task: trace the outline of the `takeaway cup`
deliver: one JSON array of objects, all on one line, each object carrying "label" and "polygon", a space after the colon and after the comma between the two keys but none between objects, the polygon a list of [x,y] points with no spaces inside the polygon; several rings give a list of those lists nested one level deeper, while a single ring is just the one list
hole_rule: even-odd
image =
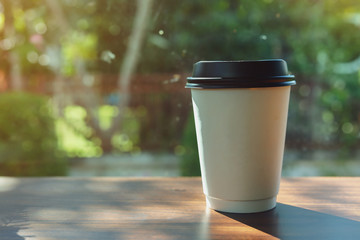
[{"label": "takeaway cup", "polygon": [[187,79],[186,88],[190,88],[192,97],[203,189],[208,207],[224,212],[245,213],[262,212],[276,207],[276,198],[279,188],[284,148],[289,98],[291,85],[295,84],[294,76],[288,74],[286,61],[279,59],[270,60],[244,61],[201,61],[194,64],[193,75]]}]

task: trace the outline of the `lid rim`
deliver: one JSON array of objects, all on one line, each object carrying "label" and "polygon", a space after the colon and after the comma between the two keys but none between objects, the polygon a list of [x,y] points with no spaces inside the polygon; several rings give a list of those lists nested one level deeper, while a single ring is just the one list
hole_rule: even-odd
[{"label": "lid rim", "polygon": [[236,82],[238,83],[232,82],[233,83],[228,82],[224,84],[224,83],[211,84],[194,83],[190,83],[188,82],[185,86],[185,88],[207,89],[213,89],[234,88],[253,88],[274,87],[280,87],[296,85],[296,81],[294,80],[290,80],[292,81],[274,82],[241,82],[243,83]]},{"label": "lid rim", "polygon": [[208,81],[219,80],[226,81],[241,82],[238,80],[266,80],[283,79],[295,79],[295,76],[293,75],[283,75],[281,76],[248,76],[230,77],[197,77],[191,76],[193,77],[187,77],[187,80],[190,81],[203,81],[210,80]]}]

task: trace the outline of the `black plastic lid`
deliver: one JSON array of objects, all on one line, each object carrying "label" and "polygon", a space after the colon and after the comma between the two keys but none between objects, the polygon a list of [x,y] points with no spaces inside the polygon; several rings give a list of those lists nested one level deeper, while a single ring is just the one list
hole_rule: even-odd
[{"label": "black plastic lid", "polygon": [[296,84],[294,75],[289,75],[286,62],[281,59],[272,59],[268,60],[244,61],[201,61],[194,64],[193,76],[187,78],[186,88],[198,88],[202,89],[215,88],[248,88],[269,87],[288,86]]}]

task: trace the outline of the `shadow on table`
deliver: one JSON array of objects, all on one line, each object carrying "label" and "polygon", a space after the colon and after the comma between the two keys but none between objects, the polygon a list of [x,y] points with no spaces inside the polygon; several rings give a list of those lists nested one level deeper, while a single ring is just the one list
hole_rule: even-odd
[{"label": "shadow on table", "polygon": [[[3,209],[0,209],[0,211],[2,214],[0,218],[0,239],[15,240],[25,240],[26,238],[24,237],[19,235],[19,231],[22,230],[27,229],[28,224],[27,221],[26,217],[23,216],[25,215],[20,212],[20,213],[15,210],[12,212],[14,212],[12,216],[10,218],[8,215]],[[33,236],[25,236],[28,237],[35,237]]]},{"label": "shadow on table", "polygon": [[237,221],[281,239],[335,239],[360,239],[360,222],[314,211],[279,203],[277,203],[277,207],[274,209],[266,212],[249,214],[241,214],[218,212]]},{"label": "shadow on table", "polygon": [[21,230],[21,227],[15,226],[0,226],[0,239],[17,240],[25,240],[25,238],[21,236],[18,235],[18,231]]}]

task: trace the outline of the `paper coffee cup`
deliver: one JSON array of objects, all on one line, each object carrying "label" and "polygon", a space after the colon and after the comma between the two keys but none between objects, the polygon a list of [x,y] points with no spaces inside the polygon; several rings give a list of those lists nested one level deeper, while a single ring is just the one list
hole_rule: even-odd
[{"label": "paper coffee cup", "polygon": [[201,61],[194,65],[193,76],[188,78],[186,87],[191,89],[202,178],[203,188],[207,204],[211,208],[225,212],[248,213],[265,211],[276,207],[276,198],[279,188],[285,139],[290,87],[295,84],[294,76],[288,74],[287,66],[284,60],[275,60],[243,61]]}]

